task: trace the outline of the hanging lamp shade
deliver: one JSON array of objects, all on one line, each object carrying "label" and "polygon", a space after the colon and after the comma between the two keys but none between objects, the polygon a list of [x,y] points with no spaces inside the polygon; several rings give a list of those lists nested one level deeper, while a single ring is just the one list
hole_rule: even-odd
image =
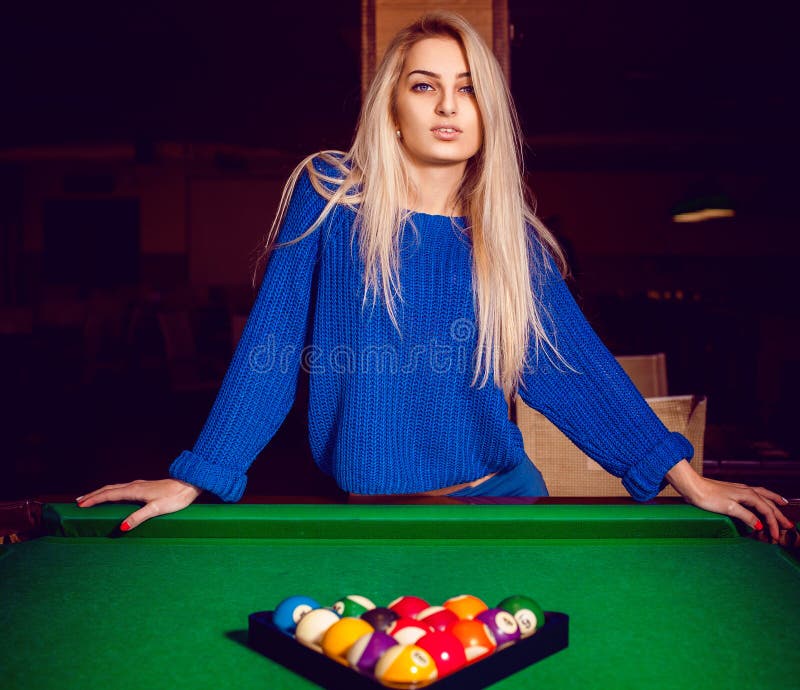
[{"label": "hanging lamp shade", "polygon": [[717,218],[728,218],[736,216],[731,198],[724,194],[711,194],[713,195],[695,196],[689,197],[672,207],[671,212],[673,222],[700,222]]}]

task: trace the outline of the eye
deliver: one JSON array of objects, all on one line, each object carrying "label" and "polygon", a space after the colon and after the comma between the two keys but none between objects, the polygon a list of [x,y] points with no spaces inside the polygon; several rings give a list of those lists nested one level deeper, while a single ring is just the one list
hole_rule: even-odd
[{"label": "eye", "polygon": [[474,95],[475,93],[474,87],[471,85],[466,85],[468,86],[461,87],[460,90],[462,92],[469,95]]},{"label": "eye", "polygon": [[411,90],[417,92],[426,92],[430,90],[433,90],[433,86],[429,84],[424,82],[414,84],[411,88]]}]

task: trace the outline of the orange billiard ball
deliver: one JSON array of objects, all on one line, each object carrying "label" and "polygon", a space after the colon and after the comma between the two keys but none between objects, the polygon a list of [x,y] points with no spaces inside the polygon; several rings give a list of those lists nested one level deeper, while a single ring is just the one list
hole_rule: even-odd
[{"label": "orange billiard ball", "polygon": [[374,631],[371,625],[359,618],[351,617],[345,617],[334,623],[324,634],[321,641],[321,647],[324,654],[340,663],[347,665],[346,655],[350,649],[359,638]]},{"label": "orange billiard ball", "polygon": [[473,595],[464,594],[453,597],[444,602],[443,606],[457,615],[459,619],[471,620],[478,614],[488,609],[487,604],[477,597]]},{"label": "orange billiard ball", "polygon": [[450,633],[457,637],[464,648],[467,661],[472,663],[491,655],[495,650],[497,645],[493,634],[485,624],[478,620],[460,620],[450,629]]}]

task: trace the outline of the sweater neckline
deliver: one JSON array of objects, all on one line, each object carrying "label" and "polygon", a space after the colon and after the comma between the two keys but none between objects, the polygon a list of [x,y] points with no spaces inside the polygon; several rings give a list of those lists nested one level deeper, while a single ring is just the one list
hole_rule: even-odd
[{"label": "sweater neckline", "polygon": [[462,224],[466,223],[467,217],[465,216],[451,216],[439,214],[433,214],[405,209],[404,208],[404,213],[410,213],[411,218],[418,218],[422,220],[427,220],[430,222],[442,222],[446,221],[449,222],[456,221]]}]

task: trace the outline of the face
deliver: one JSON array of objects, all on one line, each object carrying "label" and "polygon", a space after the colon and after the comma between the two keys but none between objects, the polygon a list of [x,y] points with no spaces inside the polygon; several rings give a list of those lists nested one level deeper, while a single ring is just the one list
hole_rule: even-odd
[{"label": "face", "polygon": [[410,162],[417,166],[465,166],[467,160],[477,153],[482,143],[482,124],[465,55],[459,44],[454,39],[437,37],[422,40],[414,44],[408,52],[396,90],[395,105],[396,128],[402,133],[401,143]]}]

